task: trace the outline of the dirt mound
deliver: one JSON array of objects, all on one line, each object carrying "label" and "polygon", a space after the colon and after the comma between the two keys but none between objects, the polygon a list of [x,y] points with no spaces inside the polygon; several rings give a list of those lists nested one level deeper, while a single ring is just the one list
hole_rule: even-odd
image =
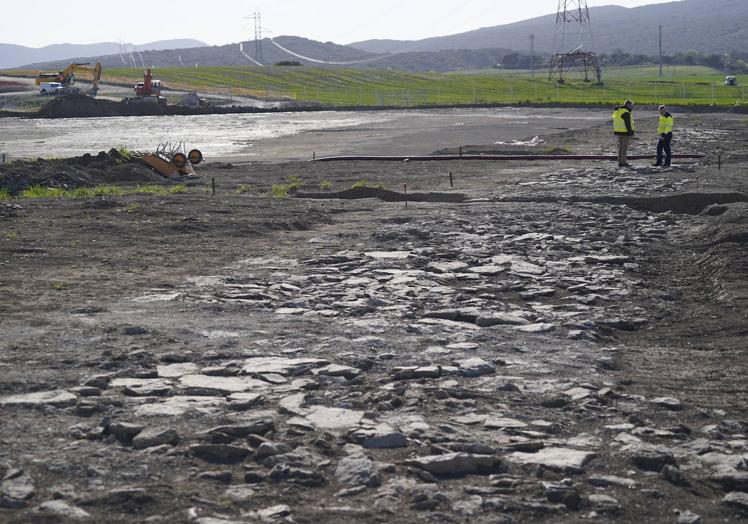
[{"label": "dirt mound", "polygon": [[0,165],[0,187],[8,190],[11,194],[15,195],[32,186],[40,185],[46,187],[69,189],[80,187],[92,187],[104,184],[136,184],[140,183],[155,184],[164,183],[165,179],[143,164],[124,155],[114,148],[107,153],[103,151],[95,156],[89,154],[68,159],[60,159],[28,161],[17,161]]},{"label": "dirt mound", "polygon": [[376,198],[388,202],[432,202],[455,203],[463,202],[466,198],[464,194],[452,193],[413,193],[405,194],[381,188],[363,187],[361,188],[352,188],[337,192],[321,193],[296,193],[295,198],[320,199],[339,199],[352,200],[372,198]]},{"label": "dirt mound", "polygon": [[72,94],[54,98],[40,109],[38,113],[38,117],[47,118],[90,117],[133,116],[160,115],[167,114],[167,108],[156,104],[127,104],[108,100],[96,99],[80,94]]}]

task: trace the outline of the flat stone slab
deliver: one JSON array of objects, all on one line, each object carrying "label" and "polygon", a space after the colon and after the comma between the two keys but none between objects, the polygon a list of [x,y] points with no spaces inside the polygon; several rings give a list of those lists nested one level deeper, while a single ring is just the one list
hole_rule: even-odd
[{"label": "flat stone slab", "polygon": [[462,475],[480,473],[489,473],[493,471],[497,464],[497,459],[492,455],[482,455],[466,453],[449,453],[447,454],[421,457],[407,461],[407,464],[423,469],[435,475]]},{"label": "flat stone slab", "polygon": [[188,396],[174,396],[157,402],[144,404],[140,406],[135,410],[135,414],[139,416],[180,416],[191,411],[206,414],[215,413],[226,409],[226,403],[224,399],[220,397],[208,397],[200,396],[196,397]]},{"label": "flat stone slab", "polygon": [[596,453],[566,448],[543,448],[536,453],[528,453],[516,452],[509,455],[508,459],[513,462],[524,464],[539,465],[555,471],[566,473],[578,474],[583,472],[583,466],[590,460],[596,456]]},{"label": "flat stone slab", "polygon": [[80,521],[85,521],[91,518],[90,514],[82,509],[60,500],[51,500],[42,503],[38,507],[34,509],[34,513],[45,517],[58,519],[63,522]]},{"label": "flat stone slab", "polygon": [[180,363],[158,366],[157,368],[158,376],[162,378],[178,378],[187,375],[199,374],[200,368],[196,363]]},{"label": "flat stone slab", "polygon": [[507,266],[501,265],[485,265],[483,266],[478,266],[467,269],[468,272],[477,274],[483,276],[494,276],[498,275],[507,271]]},{"label": "flat stone slab", "polygon": [[498,325],[509,325],[522,326],[532,324],[527,319],[511,313],[492,313],[488,314],[483,314],[476,319],[475,323],[480,327],[490,327]]},{"label": "flat stone slab", "polygon": [[504,417],[487,417],[484,423],[484,427],[488,429],[523,429],[529,427],[526,423],[515,419]]},{"label": "flat stone slab", "polygon": [[304,418],[312,424],[318,429],[335,430],[347,430],[358,425],[364,417],[364,411],[355,411],[346,409],[321,406],[314,406],[305,411]]},{"label": "flat stone slab", "polygon": [[547,333],[555,330],[555,325],[550,323],[537,323],[535,324],[522,325],[515,328],[516,330],[527,333],[532,333],[536,334]]},{"label": "flat stone slab", "polygon": [[458,370],[461,375],[468,377],[476,377],[490,374],[494,374],[496,369],[495,365],[477,357],[457,361]]},{"label": "flat stone slab", "polygon": [[441,273],[447,273],[460,272],[466,270],[469,266],[468,264],[463,262],[456,261],[454,262],[433,262],[428,265],[427,268],[436,272]]},{"label": "flat stone slab", "polygon": [[201,390],[205,391],[208,395],[213,394],[218,394],[229,395],[236,393],[259,390],[266,390],[271,386],[266,382],[248,377],[220,377],[204,375],[187,375],[179,378],[179,385],[181,389],[190,391]]},{"label": "flat stone slab", "polygon": [[383,423],[372,427],[366,427],[358,428],[351,433],[349,437],[352,441],[357,442],[366,448],[381,449],[402,448],[407,446],[407,437],[402,433],[396,430],[389,424]]},{"label": "flat stone slab", "polygon": [[312,358],[301,358],[265,357],[260,357],[245,360],[244,366],[241,371],[242,374],[261,374],[274,373],[282,375],[299,375],[308,371],[312,368],[325,366],[329,364],[327,360]]},{"label": "flat stone slab", "polygon": [[76,395],[65,390],[53,390],[51,391],[46,391],[0,397],[0,406],[11,407],[11,406],[28,407],[44,406],[67,407],[75,405],[77,401]]},{"label": "flat stone slab", "polygon": [[406,259],[412,254],[408,251],[374,251],[370,252],[366,252],[365,255],[371,258],[378,259]]}]

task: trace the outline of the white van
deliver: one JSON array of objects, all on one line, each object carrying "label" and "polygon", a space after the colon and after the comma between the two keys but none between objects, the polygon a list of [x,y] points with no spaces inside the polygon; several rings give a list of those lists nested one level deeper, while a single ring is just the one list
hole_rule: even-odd
[{"label": "white van", "polygon": [[43,82],[40,86],[40,94],[45,95],[57,95],[63,92],[64,88],[62,84],[58,82]]}]

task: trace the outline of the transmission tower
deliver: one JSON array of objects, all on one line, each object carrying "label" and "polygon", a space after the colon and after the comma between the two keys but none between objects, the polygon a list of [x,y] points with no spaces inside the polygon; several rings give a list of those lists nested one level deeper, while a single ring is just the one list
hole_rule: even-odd
[{"label": "transmission tower", "polygon": [[254,37],[255,55],[255,59],[259,62],[264,62],[263,52],[262,45],[262,27],[261,14],[259,10],[257,10],[251,15],[245,18],[253,20],[254,24]]},{"label": "transmission tower", "polygon": [[591,81],[590,74],[594,74],[598,83],[602,83],[602,73],[594,50],[591,20],[587,0],[559,0],[556,22],[557,35],[560,35],[560,46],[555,55],[551,59],[549,79],[556,78],[559,83],[565,83],[567,74],[572,71],[577,71],[583,75],[585,83]]}]

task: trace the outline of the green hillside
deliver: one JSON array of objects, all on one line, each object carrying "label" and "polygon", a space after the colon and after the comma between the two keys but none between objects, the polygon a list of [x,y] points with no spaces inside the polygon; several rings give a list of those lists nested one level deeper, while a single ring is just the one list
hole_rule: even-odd
[{"label": "green hillside", "polygon": [[[200,91],[274,99],[282,99],[336,106],[397,106],[510,103],[556,103],[615,104],[632,97],[638,104],[717,105],[730,105],[747,102],[745,87],[724,87],[724,75],[708,68],[680,66],[659,80],[656,68],[650,67],[613,69],[606,71],[605,86],[575,82],[562,86],[548,80],[545,71],[536,71],[534,78],[530,72],[498,72],[491,70],[455,74],[415,73],[390,70],[326,69],[290,67],[242,67],[160,68],[154,73],[166,86],[176,89],[194,89]],[[142,71],[135,69],[108,69],[105,74],[105,81],[129,84],[142,78]],[[748,76],[738,78],[741,84],[748,83]]]}]

